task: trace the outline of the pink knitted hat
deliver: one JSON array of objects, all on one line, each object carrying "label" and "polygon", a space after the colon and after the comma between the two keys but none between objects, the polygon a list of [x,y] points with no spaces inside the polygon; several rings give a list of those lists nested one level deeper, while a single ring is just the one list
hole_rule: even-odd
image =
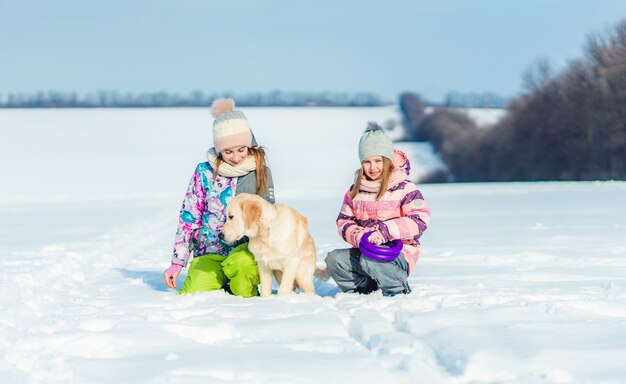
[{"label": "pink knitted hat", "polygon": [[215,119],[213,125],[213,136],[214,146],[217,153],[230,148],[243,146],[252,147],[252,134],[250,129],[250,125],[245,115],[240,110],[234,110],[235,104],[234,99],[227,99],[221,98],[213,101],[211,112]]}]

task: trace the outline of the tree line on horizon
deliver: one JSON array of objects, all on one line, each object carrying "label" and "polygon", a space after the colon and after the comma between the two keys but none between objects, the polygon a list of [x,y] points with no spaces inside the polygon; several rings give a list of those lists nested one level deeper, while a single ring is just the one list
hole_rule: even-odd
[{"label": "tree line on horizon", "polygon": [[626,19],[604,34],[589,35],[584,51],[584,57],[573,61],[560,73],[555,74],[546,60],[541,59],[522,76],[527,92],[512,100],[503,119],[491,127],[478,127],[467,115],[444,108],[436,108],[429,115],[424,112],[425,105],[416,94],[406,93],[400,96],[400,107],[404,116],[409,140],[430,141],[447,166],[450,174],[443,171],[435,172],[422,181],[440,182],[445,181],[474,182],[492,181],[605,180],[626,180]]},{"label": "tree line on horizon", "polygon": [[[222,97],[229,97],[235,99],[238,106],[246,107],[255,106],[344,106],[348,107],[375,106],[394,104],[370,92],[349,93],[343,92],[285,92],[277,90],[265,93],[234,94],[229,92],[223,93],[208,93],[197,90],[186,94],[180,94],[164,92],[146,93],[136,93],[102,90],[83,94],[73,92],[43,91],[30,94],[20,93],[0,93],[0,108],[150,108],[173,107],[209,107],[215,99]],[[504,108],[507,102],[506,98],[494,93],[478,93],[474,92],[464,93],[451,91],[447,93],[442,102],[425,102],[429,105],[434,106],[492,108]]]},{"label": "tree line on horizon", "polygon": [[130,108],[191,107],[209,107],[215,99],[222,97],[230,97],[235,99],[238,106],[376,106],[389,104],[375,94],[367,92],[350,93],[340,92],[285,92],[277,90],[265,93],[234,94],[229,92],[219,93],[209,93],[197,90],[184,94],[163,92],[145,93],[137,93],[103,90],[82,95],[76,92],[37,92],[32,94],[16,93],[0,94],[0,108]]}]

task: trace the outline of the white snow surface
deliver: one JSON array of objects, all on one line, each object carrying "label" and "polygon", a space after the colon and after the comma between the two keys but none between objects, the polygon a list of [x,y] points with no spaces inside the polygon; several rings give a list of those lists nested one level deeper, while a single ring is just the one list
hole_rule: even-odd
[{"label": "white snow surface", "polygon": [[[97,110],[0,110],[0,269],[0,376],[3,383],[609,383],[624,383],[626,373],[626,182],[470,184],[421,185],[421,190],[432,211],[432,223],[422,239],[423,254],[409,280],[414,292],[390,299],[381,295],[340,294],[333,281],[316,281],[317,295],[242,299],[220,291],[179,297],[163,286],[162,273],[169,264],[178,212],[189,178],[210,144],[210,117],[206,109]],[[308,217],[318,249],[319,266],[330,249],[348,246],[338,236],[334,222],[344,194],[358,165],[357,141],[367,121],[397,118],[397,108],[245,108],[259,142],[267,147],[279,201],[293,206]]]}]

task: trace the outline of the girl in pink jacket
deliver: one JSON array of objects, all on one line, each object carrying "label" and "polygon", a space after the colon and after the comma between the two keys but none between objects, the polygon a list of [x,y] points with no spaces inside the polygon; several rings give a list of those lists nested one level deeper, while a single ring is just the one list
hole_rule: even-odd
[{"label": "girl in pink jacket", "polygon": [[[391,140],[378,124],[370,122],[359,143],[359,156],[362,167],[357,171],[354,183],[345,194],[340,212],[336,222],[341,237],[353,247],[330,251],[325,260],[331,275],[342,291],[367,294],[380,289],[385,296],[393,296],[401,293],[405,294],[411,291],[407,280],[420,254],[419,238],[426,229],[430,219],[430,212],[417,186],[407,179],[410,169],[410,164],[405,154],[398,150],[394,151]],[[367,240],[372,244],[379,245],[400,239],[403,244],[401,255],[390,261],[382,261],[363,255],[359,249],[359,244],[363,235],[371,232]]]}]

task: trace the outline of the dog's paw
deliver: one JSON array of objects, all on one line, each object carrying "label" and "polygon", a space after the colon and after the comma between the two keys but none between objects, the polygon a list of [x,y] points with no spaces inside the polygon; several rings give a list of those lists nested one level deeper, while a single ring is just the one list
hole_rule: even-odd
[{"label": "dog's paw", "polygon": [[331,274],[330,271],[324,268],[325,269],[317,268],[317,266],[314,273],[314,277],[322,281],[326,281],[330,278]]}]

